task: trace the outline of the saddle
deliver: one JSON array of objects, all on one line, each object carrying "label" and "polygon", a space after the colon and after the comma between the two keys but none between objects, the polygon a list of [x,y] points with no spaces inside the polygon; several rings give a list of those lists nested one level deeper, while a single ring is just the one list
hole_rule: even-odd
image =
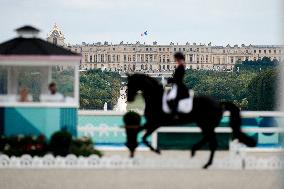
[{"label": "saddle", "polygon": [[[177,94],[177,86],[175,83],[170,90],[165,90],[163,94],[162,103],[162,108],[163,112],[167,114],[171,114],[172,112],[172,111],[168,104],[168,101],[173,100],[176,98]],[[193,105],[194,92],[193,90],[189,90],[189,94],[190,94],[188,98],[182,99],[178,102],[177,111],[179,113],[187,114],[191,112],[192,111]]]}]

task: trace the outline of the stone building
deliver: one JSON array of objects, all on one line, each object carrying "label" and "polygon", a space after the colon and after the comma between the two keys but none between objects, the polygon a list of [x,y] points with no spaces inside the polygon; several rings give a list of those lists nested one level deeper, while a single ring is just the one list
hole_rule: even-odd
[{"label": "stone building", "polygon": [[136,44],[126,44],[122,43],[114,45],[106,43],[102,44],[98,43],[94,44],[83,44],[80,46],[71,46],[72,51],[81,53],[82,55],[81,69],[92,69],[96,68],[117,71],[138,71],[147,72],[166,71],[170,71],[174,69],[176,65],[173,58],[174,53],[179,51],[184,53],[186,58],[186,69],[192,69],[219,70],[231,70],[237,61],[254,60],[261,59],[264,57],[268,57],[280,61],[283,53],[283,47],[279,46],[251,45],[246,46],[244,45],[239,46],[237,45],[232,46],[228,45],[226,47],[220,46],[213,46],[209,43],[208,45],[195,43],[191,44],[180,45],[171,43],[170,45],[159,45],[155,42],[151,45],[140,44],[138,41]]},{"label": "stone building", "polygon": [[47,39],[47,41],[54,44],[62,47],[66,47],[66,45],[64,41],[65,39],[63,32],[61,31],[57,24],[54,24],[53,28],[52,29],[49,33]]},{"label": "stone building", "polygon": [[[253,60],[261,59],[264,57],[268,57],[280,61],[284,50],[283,46],[269,45],[247,45],[242,44],[241,46],[236,45],[230,46],[229,44],[226,46],[214,46],[210,43],[206,45],[206,44],[187,43],[182,45],[171,43],[168,45],[161,45],[154,41],[152,45],[144,44],[138,42],[131,44],[122,42],[118,44],[111,44],[107,42],[102,43],[98,42],[93,44],[87,44],[83,42],[81,45],[76,45],[68,46],[73,52],[82,53],[81,69],[85,70],[94,69],[98,69],[115,71],[136,72],[150,72],[170,71],[174,70],[176,64],[174,63],[173,56],[175,52],[184,52],[186,59],[186,69],[219,70],[231,70],[238,61]],[[57,36],[63,36],[57,38],[57,44],[63,40],[64,43],[64,36],[57,26],[55,25],[48,39],[49,41],[53,36],[53,42]],[[54,35],[57,33],[61,35]]]}]

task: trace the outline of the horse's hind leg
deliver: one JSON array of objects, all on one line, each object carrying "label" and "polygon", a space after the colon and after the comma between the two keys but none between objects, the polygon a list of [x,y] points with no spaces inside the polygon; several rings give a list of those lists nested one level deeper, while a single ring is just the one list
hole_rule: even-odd
[{"label": "horse's hind leg", "polygon": [[207,140],[205,136],[203,136],[203,138],[197,143],[192,146],[191,153],[191,157],[194,157],[197,150],[198,150],[204,145],[207,143]]},{"label": "horse's hind leg", "polygon": [[209,142],[210,156],[208,162],[202,167],[205,169],[207,169],[213,162],[214,155],[217,148],[217,142],[215,133],[213,132],[209,137]]},{"label": "horse's hind leg", "polygon": [[144,135],[142,139],[143,143],[153,151],[159,154],[160,154],[160,150],[157,148],[156,150],[147,140],[147,138],[157,129],[155,128],[149,128],[151,129],[146,129],[146,133]]}]

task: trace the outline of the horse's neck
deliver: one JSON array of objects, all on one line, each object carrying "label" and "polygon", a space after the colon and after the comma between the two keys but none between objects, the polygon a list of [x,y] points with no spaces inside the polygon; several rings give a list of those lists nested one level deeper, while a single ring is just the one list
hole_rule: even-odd
[{"label": "horse's neck", "polygon": [[156,110],[160,108],[161,108],[162,96],[162,90],[161,86],[157,85],[158,86],[151,85],[153,86],[144,86],[142,90],[144,99],[145,101],[145,111],[150,110]]}]

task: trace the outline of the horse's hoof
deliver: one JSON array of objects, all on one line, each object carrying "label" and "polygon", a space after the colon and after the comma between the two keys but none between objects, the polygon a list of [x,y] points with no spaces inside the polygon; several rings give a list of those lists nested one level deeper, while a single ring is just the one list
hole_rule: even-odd
[{"label": "horse's hoof", "polygon": [[162,152],[158,149],[156,149],[155,152],[160,155],[161,153]]},{"label": "horse's hoof", "polygon": [[203,167],[203,169],[208,169],[208,167],[212,164],[205,164]]},{"label": "horse's hoof", "polygon": [[195,156],[196,152],[197,151],[192,150],[191,153],[191,158],[193,158]]}]

